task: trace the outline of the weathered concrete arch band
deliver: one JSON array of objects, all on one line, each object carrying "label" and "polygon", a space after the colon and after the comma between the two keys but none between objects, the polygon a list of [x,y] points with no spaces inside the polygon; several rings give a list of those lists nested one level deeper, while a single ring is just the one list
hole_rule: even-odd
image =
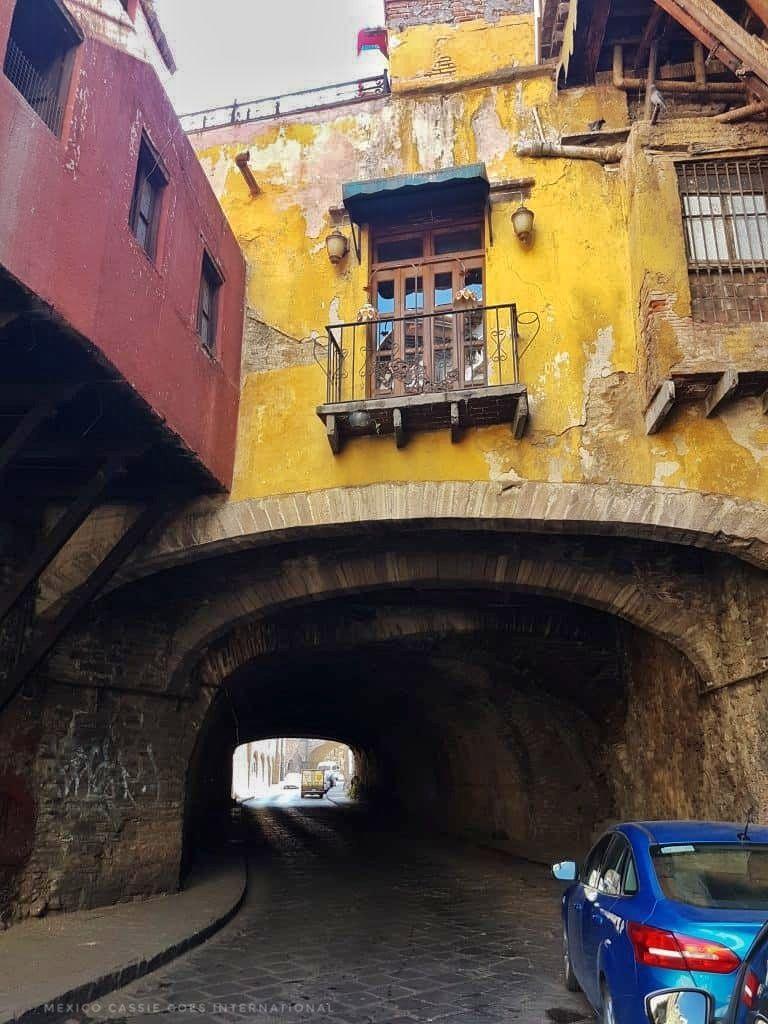
[{"label": "weathered concrete arch band", "polygon": [[490,186],[484,162],[429,172],[399,175],[390,177],[345,183],[342,190],[344,205],[355,223],[371,223],[404,215],[416,209],[434,209],[438,207],[477,205],[481,207],[489,193]]},{"label": "weathered concrete arch band", "polygon": [[[190,507],[116,579],[116,585],[177,565],[275,541],[289,533],[294,539],[307,529],[315,531],[339,527],[388,522],[430,524],[434,527],[470,529],[472,524],[515,531],[637,538],[689,545],[729,554],[761,568],[768,568],[768,511],[763,504],[720,495],[633,485],[568,484],[528,481],[513,487],[478,481],[416,481],[319,490],[301,494],[228,502],[206,499]],[[94,538],[84,538],[79,557],[86,560]]]}]

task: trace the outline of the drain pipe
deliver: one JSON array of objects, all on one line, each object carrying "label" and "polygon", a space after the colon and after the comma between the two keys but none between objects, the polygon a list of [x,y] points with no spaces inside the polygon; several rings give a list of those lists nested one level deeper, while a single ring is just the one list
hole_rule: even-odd
[{"label": "drain pipe", "polygon": [[518,157],[544,157],[572,159],[592,160],[602,164],[620,162],[624,149],[623,145],[618,145],[595,147],[584,145],[565,145],[558,143],[519,143],[516,150]]},{"label": "drain pipe", "polygon": [[768,111],[768,103],[761,101],[756,101],[741,107],[737,108],[715,115],[714,120],[720,123],[732,123],[742,121],[754,116]]}]

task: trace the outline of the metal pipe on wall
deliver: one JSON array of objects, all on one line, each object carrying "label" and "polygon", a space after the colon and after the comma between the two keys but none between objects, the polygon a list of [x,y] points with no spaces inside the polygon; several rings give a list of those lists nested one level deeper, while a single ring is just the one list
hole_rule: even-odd
[{"label": "metal pipe on wall", "polygon": [[615,163],[620,161],[624,150],[623,145],[619,145],[596,147],[585,145],[565,145],[558,143],[522,143],[517,146],[517,155],[523,157],[537,157],[592,160],[599,163]]},{"label": "metal pipe on wall", "polygon": [[714,120],[720,123],[733,123],[745,120],[751,117],[768,111],[768,103],[761,101],[756,101],[741,107],[732,109],[714,116]]},{"label": "metal pipe on wall", "polygon": [[[656,78],[657,88],[662,92],[695,95],[720,95],[724,96],[739,95],[746,95],[746,86],[740,82],[683,81],[679,80]],[[626,91],[645,91],[647,83],[645,79],[624,77],[623,45],[615,44],[613,54],[613,86]]]}]

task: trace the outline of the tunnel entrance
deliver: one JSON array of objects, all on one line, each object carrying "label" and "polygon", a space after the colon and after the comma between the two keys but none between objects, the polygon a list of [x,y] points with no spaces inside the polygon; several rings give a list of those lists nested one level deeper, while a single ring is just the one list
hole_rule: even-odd
[{"label": "tunnel entrance", "polygon": [[702,736],[698,713],[698,676],[692,665],[666,642],[611,615],[573,602],[494,588],[395,587],[299,605],[234,629],[208,655],[232,666],[232,649],[239,651],[239,662],[223,679],[198,746],[201,766],[188,805],[207,821],[229,803],[233,792],[232,759],[238,736],[299,735],[334,736],[354,750],[356,791],[372,811],[412,828],[460,836],[538,860],[582,855],[597,831],[618,817],[695,815],[696,786],[687,784],[701,758]]},{"label": "tunnel entrance", "polygon": [[[221,549],[118,586],[98,603],[52,660],[44,710],[48,732],[25,733],[21,703],[15,733],[30,745],[28,787],[37,805],[34,841],[21,848],[26,863],[11,869],[19,906],[49,883],[64,909],[169,890],[201,846],[227,836],[233,816],[233,753],[240,744],[278,737],[326,737],[353,749],[360,801],[391,830],[448,834],[541,861],[581,856],[602,824],[614,819],[671,817],[742,818],[750,806],[763,806],[765,771],[758,734],[744,743],[746,726],[765,720],[760,687],[750,681],[762,657],[760,570],[729,556],[683,544],[618,537],[505,533],[483,521],[483,529],[386,527],[307,536]],[[80,858],[59,851],[51,839],[62,820],[76,839]],[[85,655],[92,650],[106,652],[97,678],[84,685]],[[730,595],[742,595],[735,614]]]}]

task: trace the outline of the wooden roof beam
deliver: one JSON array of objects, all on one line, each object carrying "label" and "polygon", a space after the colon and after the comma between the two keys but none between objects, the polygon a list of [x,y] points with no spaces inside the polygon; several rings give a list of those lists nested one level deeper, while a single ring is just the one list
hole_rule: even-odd
[{"label": "wooden roof beam", "polygon": [[752,11],[763,24],[768,26],[768,0],[747,0],[748,5]]},{"label": "wooden roof beam", "polygon": [[585,49],[585,73],[588,81],[594,80],[596,70],[605,35],[608,20],[613,0],[595,0],[587,34]]},{"label": "wooden roof beam", "polygon": [[666,16],[666,12],[659,5],[654,5],[651,13],[645,25],[638,47],[635,58],[634,65],[635,70],[642,67],[649,53],[652,42],[657,39],[661,32],[662,26]]},{"label": "wooden roof beam", "polygon": [[749,34],[729,16],[712,0],[654,0],[662,8],[706,47],[726,66],[745,82],[749,90],[763,100],[768,100],[768,46],[757,37]]}]

